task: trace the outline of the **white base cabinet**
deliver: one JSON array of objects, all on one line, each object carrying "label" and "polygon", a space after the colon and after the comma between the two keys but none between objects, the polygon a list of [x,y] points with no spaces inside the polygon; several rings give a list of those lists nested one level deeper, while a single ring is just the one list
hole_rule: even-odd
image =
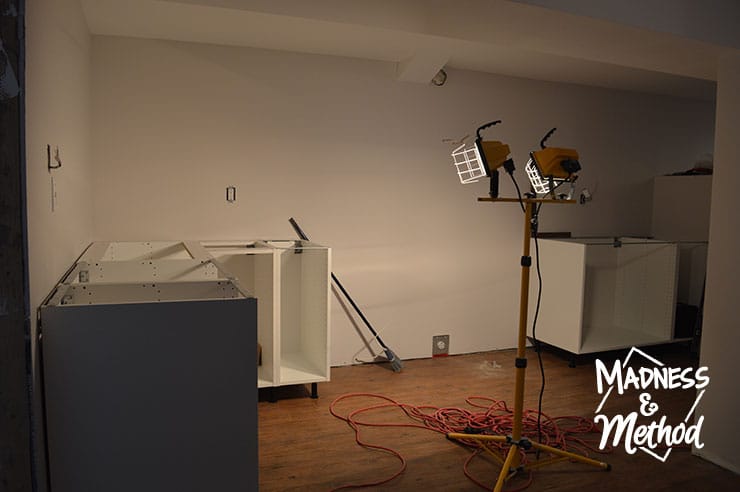
[{"label": "white base cabinet", "polygon": [[[630,238],[619,238],[617,244],[613,238],[605,239],[539,239],[541,272],[543,279],[541,305],[536,327],[536,339],[575,354],[582,354],[673,342],[678,263],[678,247],[676,243]],[[529,333],[532,337],[532,326],[537,297],[537,284],[536,265],[533,260],[530,278]]]},{"label": "white base cabinet", "polygon": [[292,240],[213,240],[199,241],[97,242],[92,244],[80,258],[76,267],[75,282],[100,283],[140,282],[144,285],[151,283],[227,279],[257,299],[257,341],[261,347],[261,363],[258,367],[257,386],[265,387],[323,382],[330,380],[329,327],[331,252],[329,248],[308,241]]},{"label": "white base cabinet", "polygon": [[258,369],[258,387],[265,387],[322,382],[330,379],[329,350],[330,249],[307,241],[250,241],[246,242],[203,242],[203,246],[222,268],[235,278],[258,298],[258,340],[262,347],[262,362]]}]

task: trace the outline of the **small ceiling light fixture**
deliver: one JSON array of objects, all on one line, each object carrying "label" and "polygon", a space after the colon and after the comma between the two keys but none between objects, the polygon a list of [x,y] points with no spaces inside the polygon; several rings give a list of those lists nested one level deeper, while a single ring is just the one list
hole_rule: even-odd
[{"label": "small ceiling light fixture", "polygon": [[445,84],[447,79],[447,74],[445,70],[444,69],[440,69],[431,80],[431,83],[436,86],[441,86]]}]

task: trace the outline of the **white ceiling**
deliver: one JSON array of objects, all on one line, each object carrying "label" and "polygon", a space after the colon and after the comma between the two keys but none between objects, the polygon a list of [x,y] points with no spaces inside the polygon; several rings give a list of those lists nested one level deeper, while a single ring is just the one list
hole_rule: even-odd
[{"label": "white ceiling", "polygon": [[530,78],[703,99],[713,99],[718,59],[733,48],[646,29],[504,0],[81,0],[90,30],[94,34],[173,40],[271,49],[369,59],[397,63],[398,80],[427,83],[440,68],[448,67]]}]

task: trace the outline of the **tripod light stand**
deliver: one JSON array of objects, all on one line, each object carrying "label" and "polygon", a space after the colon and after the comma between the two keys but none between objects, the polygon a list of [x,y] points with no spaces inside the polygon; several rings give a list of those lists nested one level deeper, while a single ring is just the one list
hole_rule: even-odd
[{"label": "tripod light stand", "polygon": [[[529,165],[534,160],[532,173],[527,169],[533,188],[535,184],[532,174],[537,174],[539,184],[545,183],[550,197],[539,197],[535,194],[516,198],[499,198],[491,192],[491,196],[478,198],[479,202],[497,202],[520,203],[524,209],[523,253],[521,259],[521,272],[519,318],[516,359],[515,360],[515,389],[512,434],[508,436],[480,434],[448,433],[447,438],[467,442],[476,442],[491,456],[500,463],[502,467],[493,492],[501,492],[506,481],[520,471],[525,472],[538,468],[567,460],[574,461],[606,470],[612,469],[609,464],[531,440],[522,435],[524,398],[525,374],[527,365],[526,350],[526,340],[530,269],[532,261],[530,251],[533,219],[538,208],[542,203],[573,204],[575,200],[554,196],[555,180],[572,183],[575,178],[574,173],[580,170],[577,153],[571,149],[548,149],[546,155],[538,154],[542,151],[532,152]],[[523,465],[520,453],[531,449],[548,453],[551,457]],[[509,446],[506,456],[502,457],[488,446],[489,443],[501,443]],[[541,142],[541,148],[545,150],[544,141],[553,133],[552,129]],[[546,165],[550,175],[542,172]]]}]

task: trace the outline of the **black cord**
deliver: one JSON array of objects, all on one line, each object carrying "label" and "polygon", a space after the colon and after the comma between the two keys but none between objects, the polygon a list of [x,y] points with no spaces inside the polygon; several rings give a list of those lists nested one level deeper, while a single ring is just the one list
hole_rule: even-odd
[{"label": "black cord", "polygon": [[[538,442],[541,442],[541,426],[542,404],[543,396],[545,388],[545,374],[542,360],[540,343],[536,336],[536,327],[540,308],[542,289],[542,277],[540,265],[540,260],[538,240],[538,226],[537,222],[539,218],[539,213],[542,203],[540,203],[535,209],[536,219],[535,226],[533,229],[533,235],[535,246],[535,257],[538,282],[538,290],[536,307],[532,327],[532,338],[534,342],[536,354],[537,353],[541,376],[541,386],[538,401],[537,427],[538,437]],[[539,458],[539,449],[536,454]]]},{"label": "black cord", "polygon": [[511,178],[516,190],[518,197],[520,206],[522,210],[522,211],[526,213],[521,192],[517,182],[513,175],[513,173],[507,173],[510,177]]}]

